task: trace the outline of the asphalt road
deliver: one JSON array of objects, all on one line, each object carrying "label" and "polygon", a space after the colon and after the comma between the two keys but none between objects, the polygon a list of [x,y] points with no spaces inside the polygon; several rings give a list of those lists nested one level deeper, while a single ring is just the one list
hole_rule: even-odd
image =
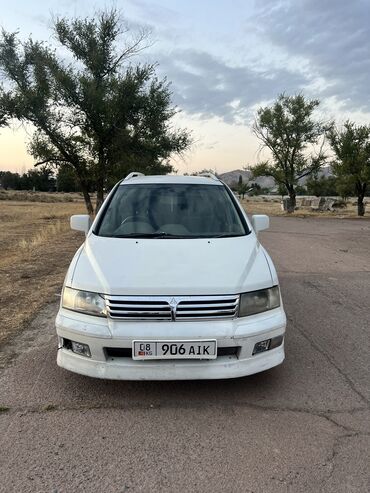
[{"label": "asphalt road", "polygon": [[56,340],[53,327],[56,303],[46,306],[29,329],[3,349],[3,361],[9,361],[0,372],[0,406],[10,408],[0,413],[0,492],[128,492],[132,491],[229,492],[370,492],[370,337],[370,221],[323,219],[272,218],[272,228],[261,236],[277,266],[289,322],[286,340],[286,360],[283,365],[262,374],[235,380],[190,382],[119,382],[94,380],[59,369],[56,365]]}]

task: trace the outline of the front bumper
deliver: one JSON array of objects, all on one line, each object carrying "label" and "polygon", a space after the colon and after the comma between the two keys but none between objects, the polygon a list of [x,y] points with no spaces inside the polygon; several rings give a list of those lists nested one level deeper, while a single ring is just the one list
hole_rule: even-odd
[{"label": "front bumper", "polygon": [[[75,354],[71,350],[63,348],[58,350],[57,362],[59,366],[71,371],[85,375],[98,378],[124,380],[178,380],[235,378],[257,373],[271,368],[284,362],[284,342],[280,347],[252,356],[255,343],[285,334],[286,319],[283,307],[262,314],[230,320],[220,320],[187,322],[134,322],[114,321],[110,319],[101,319],[60,309],[56,321],[56,326],[58,337],[68,339],[90,345],[91,358]],[[133,340],[144,339],[173,340],[195,340],[208,338],[217,339],[218,347],[239,347],[238,354],[230,356],[220,356],[213,360],[170,360],[136,361],[129,357],[108,357],[104,348],[131,348]]]}]

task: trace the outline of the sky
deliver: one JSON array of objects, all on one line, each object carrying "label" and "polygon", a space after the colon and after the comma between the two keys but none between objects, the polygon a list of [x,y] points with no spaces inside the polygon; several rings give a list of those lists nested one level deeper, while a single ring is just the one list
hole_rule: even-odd
[{"label": "sky", "polygon": [[[258,108],[269,104],[281,93],[294,94],[302,92],[308,97],[321,99],[317,117],[343,122],[348,118],[358,123],[370,123],[370,0],[133,0],[108,2],[100,0],[38,0],[34,2],[27,0],[0,0],[0,26],[9,31],[19,31],[21,37],[31,37],[53,42],[50,29],[52,16],[91,16],[97,10],[112,7],[118,8],[130,28],[134,30],[144,26],[151,32],[151,45],[135,60],[142,62],[158,62],[158,76],[166,76],[171,83],[173,101],[181,111],[176,117],[175,125],[190,130],[195,143],[183,158],[177,158],[172,162],[179,173],[211,168],[219,173],[253,165],[267,155],[261,153],[260,144],[251,131],[253,116]],[[21,172],[33,166],[33,158],[27,154],[27,142],[33,129],[17,126],[10,129],[0,129],[0,169],[9,169]]]}]

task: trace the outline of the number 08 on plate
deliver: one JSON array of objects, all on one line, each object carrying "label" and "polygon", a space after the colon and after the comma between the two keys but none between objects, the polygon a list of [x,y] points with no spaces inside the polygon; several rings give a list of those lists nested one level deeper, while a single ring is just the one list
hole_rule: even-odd
[{"label": "number 08 on plate", "polygon": [[167,359],[213,359],[217,358],[217,340],[178,341],[142,341],[133,341],[132,346],[132,356],[134,360]]}]

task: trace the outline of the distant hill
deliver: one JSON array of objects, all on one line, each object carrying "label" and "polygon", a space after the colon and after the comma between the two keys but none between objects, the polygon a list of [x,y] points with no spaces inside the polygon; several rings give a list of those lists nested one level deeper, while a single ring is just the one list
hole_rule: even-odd
[{"label": "distant hill", "polygon": [[251,173],[250,171],[242,170],[238,169],[233,171],[223,173],[218,175],[220,179],[230,186],[231,184],[238,183],[239,179],[239,176],[242,176],[242,179],[244,183],[246,183],[250,181]]},{"label": "distant hill", "polygon": [[230,186],[239,182],[239,176],[242,176],[243,183],[256,183],[263,188],[275,188],[275,181],[272,177],[262,176],[252,180],[251,178],[252,174],[250,171],[237,169],[237,170],[232,171],[224,173],[218,175],[220,179]]},{"label": "distant hill", "polygon": [[[236,184],[239,180],[239,176],[242,176],[243,183],[256,183],[263,188],[267,188],[271,189],[276,187],[275,181],[272,177],[262,176],[252,180],[251,178],[252,174],[251,171],[238,169],[228,172],[222,173],[218,175],[220,179],[230,186]],[[330,167],[326,166],[318,173],[319,177],[323,176],[327,177],[332,175]],[[303,185],[306,183],[308,177],[304,177],[300,180],[300,184]]]}]

